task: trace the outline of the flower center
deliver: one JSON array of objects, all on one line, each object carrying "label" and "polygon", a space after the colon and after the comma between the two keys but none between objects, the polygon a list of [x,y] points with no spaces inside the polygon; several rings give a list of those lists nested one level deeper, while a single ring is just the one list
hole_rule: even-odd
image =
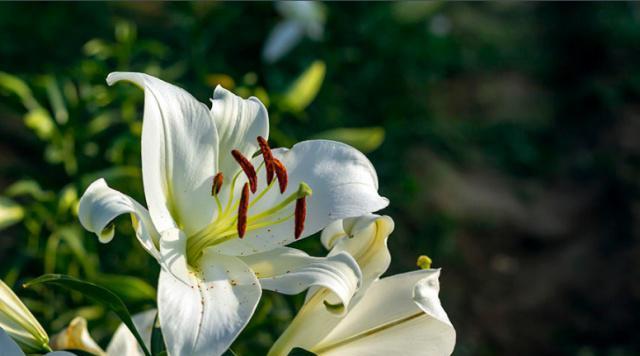
[{"label": "flower center", "polygon": [[[220,199],[220,193],[225,183],[223,174],[219,172],[213,178],[211,193],[216,203],[218,214],[208,225],[187,239],[187,253],[188,261],[192,264],[198,260],[205,248],[237,238],[243,239],[247,232],[283,223],[294,218],[294,236],[297,240],[302,234],[306,217],[306,197],[312,195],[312,189],[304,182],[300,183],[297,190],[285,197],[283,194],[286,190],[288,183],[288,176],[286,168],[277,158],[273,157],[270,147],[264,138],[258,137],[261,152],[263,161],[258,168],[254,168],[253,164],[237,150],[230,152],[241,169],[234,175],[229,186],[227,202],[224,207]],[[250,214],[251,209],[270,191],[277,181],[282,198],[271,206],[259,212]],[[266,169],[266,186],[259,190],[257,174],[262,168]],[[240,197],[235,196],[238,178],[244,173],[247,179],[240,191]],[[285,209],[289,209],[294,204],[293,212],[282,217],[282,213]],[[251,194],[255,195],[251,200]]]}]

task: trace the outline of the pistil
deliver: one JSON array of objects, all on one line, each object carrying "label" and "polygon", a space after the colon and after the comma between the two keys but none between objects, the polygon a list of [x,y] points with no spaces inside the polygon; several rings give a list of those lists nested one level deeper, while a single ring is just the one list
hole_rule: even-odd
[{"label": "pistil", "polygon": [[[235,238],[243,238],[250,231],[280,224],[292,218],[294,219],[294,239],[299,239],[304,231],[306,216],[306,197],[312,195],[312,189],[304,182],[300,183],[297,190],[270,207],[254,215],[249,215],[249,210],[265,197],[275,183],[275,177],[278,181],[280,195],[286,191],[288,183],[288,173],[283,163],[273,156],[272,152],[266,140],[261,137],[257,137],[265,165],[267,178],[267,186],[250,201],[250,191],[255,194],[257,190],[257,172],[252,163],[237,150],[231,150],[232,155],[243,170],[237,172],[226,187],[230,191],[224,209],[219,199],[219,195],[224,182],[224,175],[220,172],[213,177],[212,194],[216,200],[218,211],[214,220],[201,230],[188,238],[187,247],[189,263],[196,263],[205,248],[225,242]],[[237,179],[243,172],[249,182],[244,183],[239,200],[233,197]],[[287,214],[282,214],[283,210],[295,203],[293,211]],[[261,169],[262,165],[257,168]]]}]

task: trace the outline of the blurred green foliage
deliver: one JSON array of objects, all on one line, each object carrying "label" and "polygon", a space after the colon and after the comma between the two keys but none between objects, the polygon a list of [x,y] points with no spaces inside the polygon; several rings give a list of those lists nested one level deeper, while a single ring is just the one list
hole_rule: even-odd
[{"label": "blurred green foliage", "polygon": [[[463,3],[421,2],[361,4],[326,3],[322,8],[323,36],[302,37],[278,62],[263,62],[261,55],[267,35],[287,15],[268,3],[63,3],[0,3],[0,269],[0,276],[22,296],[48,331],[57,332],[77,314],[89,319],[92,335],[104,346],[120,320],[77,292],[68,293],[41,286],[25,291],[19,285],[43,273],[63,273],[110,287],[134,313],[152,307],[158,268],[137,244],[129,223],[117,223],[115,240],[104,246],[79,226],[76,213],[78,198],[91,181],[103,176],[111,186],[143,202],[140,168],[140,139],[143,93],[131,85],[105,86],[109,71],[140,70],[181,86],[205,103],[218,83],[244,97],[258,96],[269,109],[273,146],[287,146],[310,137],[347,141],[367,153],[378,171],[382,194],[392,199],[386,213],[396,219],[396,230],[390,241],[393,273],[414,269],[417,255],[428,254],[436,267],[443,267],[442,301],[458,331],[457,355],[532,354],[622,355],[640,352],[633,327],[640,312],[637,217],[640,213],[640,147],[637,143],[640,93],[640,19],[640,11],[636,3],[603,4]],[[232,348],[240,355],[263,354],[290,320],[302,298],[266,293],[253,319]],[[297,243],[312,254],[324,253],[316,238]]]}]

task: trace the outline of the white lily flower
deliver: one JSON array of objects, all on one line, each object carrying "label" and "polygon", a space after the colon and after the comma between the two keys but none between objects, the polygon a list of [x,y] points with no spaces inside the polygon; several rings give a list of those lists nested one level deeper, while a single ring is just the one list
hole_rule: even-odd
[{"label": "white lily flower", "polygon": [[51,337],[50,345],[54,350],[69,349],[85,351],[97,356],[105,356],[106,354],[102,349],[93,339],[89,333],[87,327],[87,320],[82,317],[75,317],[64,330]]},{"label": "white lily flower", "polygon": [[320,355],[388,355],[394,352],[399,354],[438,355],[450,355],[455,344],[455,331],[438,299],[439,286],[438,282],[439,270],[427,269],[379,279],[389,266],[390,256],[387,247],[388,236],[393,230],[393,220],[388,216],[369,215],[334,222],[323,231],[322,240],[325,247],[331,250],[329,254],[348,252],[354,256],[362,271],[363,278],[361,287],[351,301],[348,311],[341,317],[330,312],[331,302],[325,289],[316,288],[309,291],[306,302],[292,322],[270,350],[269,356],[286,355],[295,347],[300,347]]},{"label": "white lily flower", "polygon": [[[334,220],[365,214],[384,208],[389,202],[377,194],[378,182],[374,168],[362,153],[344,144],[322,140],[301,142],[289,149],[271,150],[268,146],[268,119],[266,109],[257,98],[243,99],[220,87],[215,89],[210,110],[182,89],[142,73],[111,73],[106,80],[110,84],[123,80],[135,83],[146,91],[142,136],[142,166],[143,184],[148,210],[128,196],[112,189],[101,178],[89,186],[80,201],[79,218],[84,228],[97,234],[102,242],[108,242],[113,236],[112,220],[120,214],[130,213],[139,242],[161,265],[158,290],[159,318],[168,351],[171,355],[221,354],[228,348],[253,314],[263,288],[288,293],[296,293],[313,286],[321,286],[333,291],[336,299],[346,304],[357,288],[360,269],[346,252],[325,258],[315,258],[283,246],[319,231]],[[263,155],[251,158],[259,150]]]},{"label": "white lily flower", "polygon": [[271,63],[275,62],[281,58],[295,46],[305,35],[312,39],[317,41],[323,38],[324,26],[326,19],[326,10],[323,4],[317,1],[288,1],[275,3],[276,10],[284,17],[272,30],[265,42],[262,55],[264,60]]},{"label": "white lily flower", "polygon": [[[33,353],[51,351],[48,335],[32,314],[12,290],[0,279],[0,329],[2,329],[14,340],[19,344],[21,349],[29,353]],[[5,349],[0,346],[0,350]]]}]

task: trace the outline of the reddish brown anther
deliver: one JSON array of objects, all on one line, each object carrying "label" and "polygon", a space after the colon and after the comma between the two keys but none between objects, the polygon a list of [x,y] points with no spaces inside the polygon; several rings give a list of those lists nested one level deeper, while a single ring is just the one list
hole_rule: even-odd
[{"label": "reddish brown anther", "polygon": [[295,220],[294,236],[296,240],[300,237],[304,229],[304,225],[306,216],[306,196],[301,197],[296,200],[295,212],[294,216]]},{"label": "reddish brown anther", "polygon": [[255,169],[249,160],[245,157],[237,150],[232,150],[232,155],[238,163],[244,172],[248,179],[250,184],[251,192],[256,194],[257,188],[257,175]]},{"label": "reddish brown anther", "polygon": [[239,204],[238,216],[237,221],[237,230],[239,238],[243,238],[246,232],[247,224],[247,219],[249,200],[249,184],[245,183],[243,187],[241,198]]},{"label": "reddish brown anther", "polygon": [[220,191],[223,184],[224,177],[222,172],[220,172],[215,175],[213,179],[212,190],[211,194],[213,195],[217,195]]},{"label": "reddish brown anther", "polygon": [[272,182],[274,175],[274,168],[273,161],[274,159],[269,145],[266,139],[265,140],[262,136],[258,136],[257,139],[263,156],[264,164],[265,162],[266,174],[267,184],[270,184]]},{"label": "reddish brown anther", "polygon": [[287,187],[288,181],[288,176],[287,171],[285,167],[282,163],[282,162],[275,158],[273,158],[273,165],[277,179],[279,184],[281,194],[282,193],[284,193]]}]

